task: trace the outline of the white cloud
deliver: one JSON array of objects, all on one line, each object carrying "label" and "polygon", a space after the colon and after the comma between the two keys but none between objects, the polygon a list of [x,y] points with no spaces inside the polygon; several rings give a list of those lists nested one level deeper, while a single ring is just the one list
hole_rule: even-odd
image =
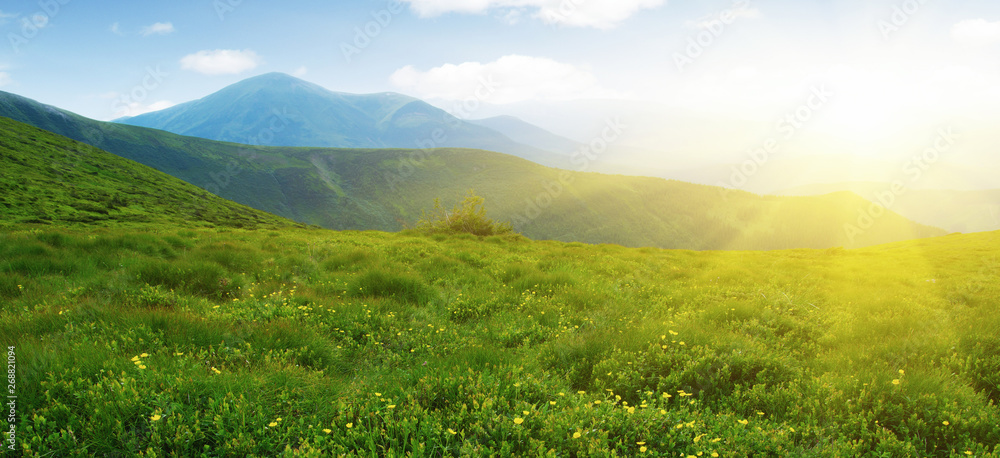
[{"label": "white cloud", "polygon": [[971,45],[986,45],[1000,42],[1000,21],[994,22],[989,22],[984,19],[974,19],[960,22],[954,25],[951,30],[953,38],[960,43]]},{"label": "white cloud", "polygon": [[0,25],[3,25],[10,21],[9,20],[9,19],[14,18],[18,16],[18,14],[14,13],[4,13],[1,9],[0,11]]},{"label": "white cloud", "polygon": [[546,58],[510,55],[489,63],[469,62],[456,65],[448,64],[425,71],[418,70],[412,66],[406,66],[396,71],[390,78],[391,83],[402,90],[408,91],[424,99],[464,100],[473,97],[494,104],[505,104],[528,100],[546,99],[551,100],[568,100],[588,98],[620,98],[621,95],[600,87],[595,76],[588,71],[570,64],[562,63]]},{"label": "white cloud", "polygon": [[124,106],[119,106],[119,112],[115,114],[114,119],[122,117],[132,117],[169,108],[176,105],[176,104],[170,101],[163,100],[147,105],[137,102],[132,102]]},{"label": "white cloud", "polygon": [[238,74],[256,68],[261,62],[261,58],[252,50],[204,50],[183,57],[180,62],[183,69],[191,70],[208,75]]},{"label": "white cloud", "polygon": [[166,35],[174,32],[175,30],[174,26],[170,22],[162,23],[158,22],[153,24],[149,26],[143,27],[142,32],[141,32],[143,36],[158,35]]},{"label": "white cloud", "polygon": [[124,34],[120,29],[120,23],[118,22],[114,22],[109,29],[111,32],[115,34],[120,36],[124,36]]},{"label": "white cloud", "polygon": [[492,10],[501,10],[501,16],[510,24],[512,17],[516,19],[522,10],[533,10],[532,16],[549,24],[578,27],[592,27],[602,29],[612,28],[642,9],[649,9],[661,6],[666,0],[402,0],[410,4],[411,9],[422,17],[432,17],[451,12],[471,14],[483,14]]},{"label": "white cloud", "polygon": [[292,73],[292,77],[293,76],[300,78],[304,76],[308,73],[308,68],[305,66],[301,66]]},{"label": "white cloud", "polygon": [[0,87],[2,87],[11,84],[13,81],[9,73],[5,72],[0,72]]}]

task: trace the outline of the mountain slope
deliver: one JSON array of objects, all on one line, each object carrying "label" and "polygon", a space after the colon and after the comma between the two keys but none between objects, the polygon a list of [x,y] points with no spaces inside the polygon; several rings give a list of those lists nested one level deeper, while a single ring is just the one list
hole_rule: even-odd
[{"label": "mountain slope", "polygon": [[0,167],[4,172],[0,177],[0,226],[25,223],[65,225],[78,223],[95,225],[150,224],[168,224],[190,226],[258,227],[290,227],[294,225],[291,221],[223,199],[168,175],[95,148],[7,118],[0,118]]},{"label": "mountain slope", "polygon": [[852,238],[845,225],[857,224],[858,212],[868,208],[868,202],[853,194],[818,197],[768,197],[661,179],[570,172],[549,168],[508,155],[470,149],[386,150],[251,147],[182,136],[145,128],[94,121],[15,96],[0,94],[0,115],[11,116],[161,170],[231,200],[301,222],[337,229],[400,230],[405,222],[414,222],[438,196],[449,206],[473,187],[486,199],[493,218],[512,221],[529,238],[688,249],[758,249],[852,247],[944,234],[941,230],[913,223],[891,212],[876,220],[873,226]]},{"label": "mountain slope", "polygon": [[282,73],[271,73],[247,79],[200,99],[155,112],[119,120],[123,124],[161,129],[178,134],[220,141],[278,146],[365,148],[412,148],[463,147],[503,152],[548,165],[562,165],[562,159],[557,155],[519,143],[492,129],[463,121],[418,99],[395,93],[385,93],[361,95],[335,92]]},{"label": "mountain slope", "polygon": [[[905,217],[914,221],[957,232],[979,232],[1000,230],[1000,189],[986,190],[907,189],[884,199],[894,198],[890,208]],[[796,187],[779,192],[778,195],[788,195],[809,196],[847,190],[872,200],[879,199],[879,195],[886,196],[886,192],[891,192],[892,185],[888,183],[866,182],[846,182]]]},{"label": "mountain slope", "polygon": [[575,141],[560,136],[534,125],[512,116],[499,116],[490,118],[468,121],[471,123],[489,128],[501,133],[519,143],[532,146],[543,150],[566,154],[575,152],[581,149],[584,145]]}]

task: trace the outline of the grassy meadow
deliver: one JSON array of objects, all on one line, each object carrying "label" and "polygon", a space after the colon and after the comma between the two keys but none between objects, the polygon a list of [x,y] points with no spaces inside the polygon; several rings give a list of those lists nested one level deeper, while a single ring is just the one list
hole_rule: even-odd
[{"label": "grassy meadow", "polygon": [[423,233],[337,232],[315,229],[184,228],[169,224],[122,228],[56,228],[21,224],[0,231],[0,334],[17,356],[17,450],[25,456],[807,456],[997,456],[1000,439],[1000,283],[1000,233],[959,235],[852,250],[801,250],[764,252],[692,252],[528,240],[516,235],[485,237]]}]

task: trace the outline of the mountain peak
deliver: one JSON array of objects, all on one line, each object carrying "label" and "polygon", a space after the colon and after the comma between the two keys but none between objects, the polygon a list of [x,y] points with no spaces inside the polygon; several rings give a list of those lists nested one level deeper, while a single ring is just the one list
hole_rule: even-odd
[{"label": "mountain peak", "polygon": [[262,74],[237,82],[201,99],[162,110],[116,121],[124,124],[159,129],[178,134],[228,142],[258,144],[262,134],[268,146],[367,148],[415,148],[460,147],[498,151],[553,166],[564,165],[563,157],[513,140],[497,130],[460,120],[440,109],[418,99],[398,93],[355,94],[332,91],[313,83],[282,73],[275,72]]}]

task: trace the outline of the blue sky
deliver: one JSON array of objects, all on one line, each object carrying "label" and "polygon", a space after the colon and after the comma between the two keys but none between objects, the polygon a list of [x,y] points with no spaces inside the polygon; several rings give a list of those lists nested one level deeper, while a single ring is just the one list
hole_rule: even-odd
[{"label": "blue sky", "polygon": [[[993,0],[827,0],[813,1],[771,0],[446,0],[366,1],[160,0],[84,2],[77,0],[7,0],[0,7],[0,88],[104,121],[198,98],[250,76],[275,71],[290,73],[336,91],[361,93],[395,91],[427,99],[442,106],[471,97],[487,76],[501,86],[485,103],[498,108],[589,99],[634,100],[671,110],[684,110],[769,123],[823,84],[837,93],[837,103],[825,108],[824,129],[861,140],[903,126],[925,126],[946,115],[993,119],[1000,95],[1000,3]],[[361,51],[345,58],[345,44]],[[375,26],[376,15],[391,21]]]}]

